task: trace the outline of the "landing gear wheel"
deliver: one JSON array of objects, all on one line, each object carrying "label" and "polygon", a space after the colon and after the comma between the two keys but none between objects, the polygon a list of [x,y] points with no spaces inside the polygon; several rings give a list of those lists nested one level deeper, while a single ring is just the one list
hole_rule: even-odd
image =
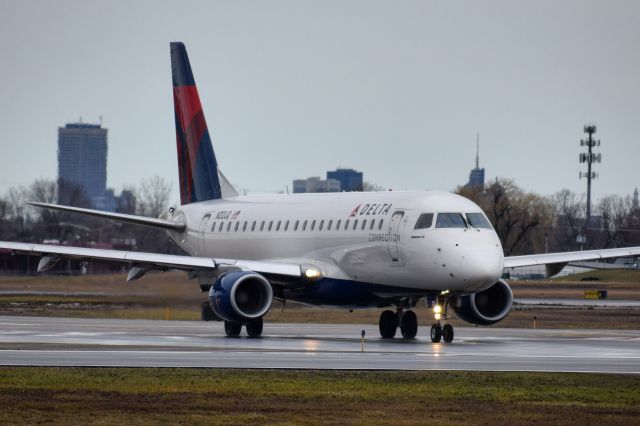
[{"label": "landing gear wheel", "polygon": [[238,322],[226,321],[224,323],[226,336],[229,337],[238,337],[240,334],[242,327],[242,323]]},{"label": "landing gear wheel", "polygon": [[260,337],[262,333],[263,329],[263,320],[262,318],[258,318],[253,320],[246,323],[245,322],[245,326],[248,336],[254,338]]},{"label": "landing gear wheel", "polygon": [[454,331],[453,327],[449,324],[445,324],[443,328],[442,329],[442,337],[444,342],[447,343],[451,343],[454,337]]},{"label": "landing gear wheel", "polygon": [[219,319],[212,309],[208,301],[207,302],[203,302],[201,306],[201,320],[204,321],[215,321]]},{"label": "landing gear wheel", "polygon": [[408,339],[414,339],[417,333],[418,326],[416,314],[410,310],[403,313],[400,322],[400,328],[403,338]]},{"label": "landing gear wheel", "polygon": [[379,328],[380,334],[383,338],[390,339],[394,337],[396,333],[398,322],[397,316],[392,310],[386,310],[381,313],[379,321]]},{"label": "landing gear wheel", "polygon": [[430,332],[431,341],[434,343],[439,343],[442,337],[442,327],[438,324],[433,324],[431,328],[431,334]]}]

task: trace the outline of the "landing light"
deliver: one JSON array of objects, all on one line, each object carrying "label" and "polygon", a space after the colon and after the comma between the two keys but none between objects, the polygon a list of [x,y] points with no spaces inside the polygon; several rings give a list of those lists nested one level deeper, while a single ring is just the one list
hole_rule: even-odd
[{"label": "landing light", "polygon": [[440,293],[442,295],[446,295],[450,293],[450,292],[449,290],[445,290]]},{"label": "landing light", "polygon": [[435,305],[433,309],[434,309],[434,313],[437,315],[439,315],[442,311],[442,307],[439,305]]},{"label": "landing light", "polygon": [[436,321],[439,321],[441,319],[441,315],[440,313],[436,313],[434,316]]},{"label": "landing light", "polygon": [[320,270],[318,268],[314,267],[306,267],[304,271],[304,275],[307,279],[311,280],[315,280],[321,278],[322,274]]}]

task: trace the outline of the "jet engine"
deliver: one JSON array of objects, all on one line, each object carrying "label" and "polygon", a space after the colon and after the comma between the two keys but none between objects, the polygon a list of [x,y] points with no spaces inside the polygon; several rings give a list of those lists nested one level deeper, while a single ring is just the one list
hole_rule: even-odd
[{"label": "jet engine", "polygon": [[212,309],[217,315],[227,321],[242,322],[262,317],[270,309],[273,298],[273,290],[268,280],[260,274],[250,271],[235,271],[227,274],[219,278],[209,290],[209,302]]},{"label": "jet engine", "polygon": [[454,310],[459,318],[467,322],[477,325],[489,325],[501,321],[509,313],[513,300],[513,293],[506,281],[500,279],[496,284],[482,291],[472,294],[460,297],[459,303],[453,306]]}]

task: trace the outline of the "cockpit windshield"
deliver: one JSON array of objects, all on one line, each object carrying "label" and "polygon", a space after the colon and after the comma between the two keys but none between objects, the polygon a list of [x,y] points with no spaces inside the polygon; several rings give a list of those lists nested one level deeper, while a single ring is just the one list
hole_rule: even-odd
[{"label": "cockpit windshield", "polygon": [[414,228],[415,229],[422,229],[429,228],[432,226],[433,220],[433,213],[424,213],[419,216],[419,217]]},{"label": "cockpit windshield", "polygon": [[436,228],[466,228],[467,224],[462,214],[460,213],[438,213],[436,221]]},{"label": "cockpit windshield", "polygon": [[491,225],[487,218],[481,213],[466,213],[466,215],[470,225],[475,228],[479,228],[492,229]]}]

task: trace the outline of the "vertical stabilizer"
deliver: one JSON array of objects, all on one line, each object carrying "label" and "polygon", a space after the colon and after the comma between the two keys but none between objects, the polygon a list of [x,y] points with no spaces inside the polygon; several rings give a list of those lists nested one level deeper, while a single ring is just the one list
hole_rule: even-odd
[{"label": "vertical stabilizer", "polygon": [[221,198],[222,194],[218,174],[218,168],[208,129],[184,44],[179,42],[170,42],[175,119],[181,204],[185,204]]}]

